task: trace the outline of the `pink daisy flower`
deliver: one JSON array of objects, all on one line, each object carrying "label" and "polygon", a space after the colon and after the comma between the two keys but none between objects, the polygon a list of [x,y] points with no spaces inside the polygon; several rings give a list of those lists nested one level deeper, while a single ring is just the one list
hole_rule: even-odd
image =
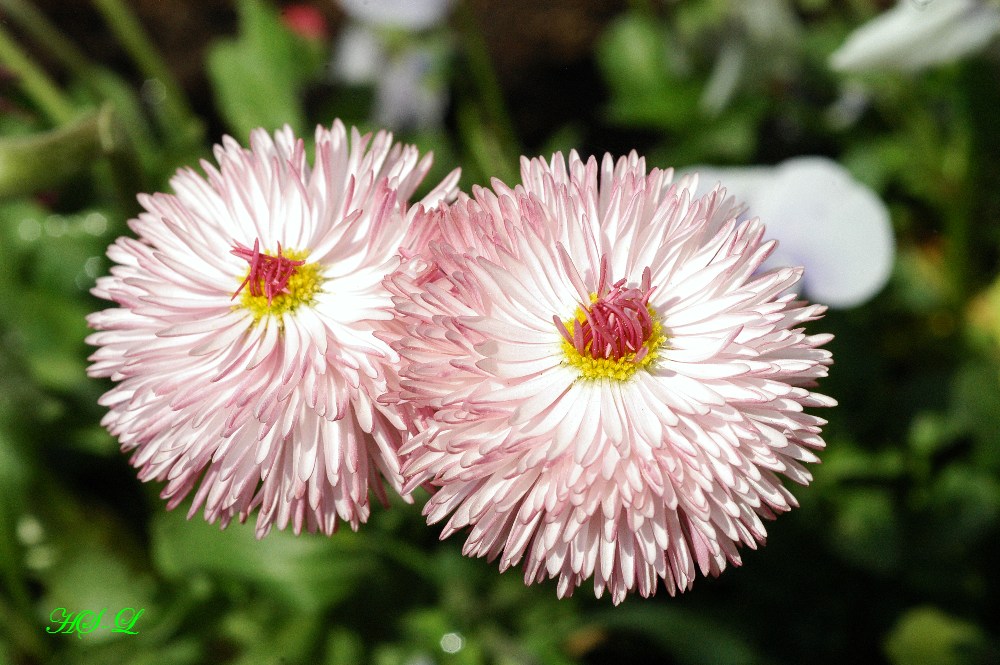
[{"label": "pink daisy flower", "polygon": [[739,545],[755,548],[767,535],[762,520],[797,505],[780,476],[804,485],[812,479],[802,462],[816,462],[824,421],[803,409],[836,403],[810,389],[832,361],[829,352],[819,349],[831,336],[805,334],[801,324],[819,318],[826,308],[801,302],[786,292],[799,280],[801,269],[758,270],[773,248],[759,220],[736,221],[741,209],[719,189],[693,200],[696,177],[672,183],[672,171],[650,170],[634,152],[626,158],[583,161],[573,152],[567,162],[558,154],[550,161],[522,160],[522,184],[512,189],[501,182],[421,218],[414,243],[427,261],[419,275],[400,271],[389,279],[403,332],[392,341],[403,362],[395,399],[408,403],[416,435],[402,449],[407,490],[425,482],[437,488],[424,509],[430,524],[448,518],[442,537],[467,529],[466,555],[499,558],[501,571],[523,562],[526,583],[558,577],[558,595],[565,596],[592,576],[597,597],[607,590],[617,604],[630,592],[653,595],[660,577],[671,594],[691,588],[698,567],[705,576],[740,563]]},{"label": "pink daisy flower", "polygon": [[420,159],[416,147],[394,144],[388,132],[364,136],[336,121],[331,129],[317,128],[314,166],[307,161],[304,145],[287,126],[273,135],[255,129],[249,151],[227,136],[214,150],[218,166],[203,160],[204,178],[192,169],[180,170],[171,182],[175,194],[140,195],[144,212],[129,223],[137,238],[120,237],[107,251],[116,266],[95,285],[94,294],[119,305],[90,315],[93,377],[109,377],[118,384],[100,400],[109,410],[102,422],[131,456],[142,480],[166,481],[162,494],[172,509],[197,487],[189,517],[203,507],[206,520],[227,525],[234,516],[243,522],[256,508],[258,538],[274,527],[332,533],[341,519],[355,528],[368,517],[370,490],[385,502],[384,482],[401,491],[398,456],[403,422],[394,410],[376,403],[398,359],[394,351],[374,335],[391,315],[391,299],[381,281],[399,265],[398,251],[412,217],[422,208],[454,197],[457,171],[412,208],[407,202],[430,168],[430,154]]}]

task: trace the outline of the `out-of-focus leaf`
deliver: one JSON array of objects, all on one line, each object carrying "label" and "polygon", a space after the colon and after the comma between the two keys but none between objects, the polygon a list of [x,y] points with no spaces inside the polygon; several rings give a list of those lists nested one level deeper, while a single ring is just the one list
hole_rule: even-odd
[{"label": "out-of-focus leaf", "polygon": [[974,438],[973,457],[976,464],[995,473],[1000,473],[1000,409],[998,409],[998,395],[1000,395],[1000,371],[995,362],[973,360],[959,372],[953,387],[951,413],[956,424],[972,434]]},{"label": "out-of-focus leaf", "polygon": [[816,475],[815,485],[823,488],[846,480],[869,479],[891,479],[899,477],[905,472],[904,460],[900,450],[895,447],[877,451],[865,450],[851,440],[840,439],[838,440],[829,440],[827,449],[823,451],[823,467]]},{"label": "out-of-focus leaf", "polygon": [[[893,283],[897,284],[897,291],[907,308],[914,312],[925,313],[942,309],[953,295],[947,279],[947,274],[944,264],[944,255],[940,246],[936,243],[918,247],[898,247]],[[898,218],[893,209],[893,219]]]},{"label": "out-of-focus leaf", "polygon": [[432,654],[433,661],[448,665],[477,665],[483,662],[483,656],[479,645],[460,632],[453,619],[439,609],[428,608],[410,612],[403,620],[403,626],[414,651]]},{"label": "out-of-focus leaf", "polygon": [[915,415],[910,424],[910,433],[908,441],[911,449],[918,457],[928,458],[947,447],[957,434],[958,430],[954,421],[943,414],[927,412]]},{"label": "out-of-focus leaf", "polygon": [[7,296],[0,296],[0,321],[14,330],[14,343],[24,350],[24,357],[35,380],[44,387],[65,390],[79,386],[86,378],[86,361],[82,342],[88,331],[85,320],[89,308],[80,300],[38,291],[26,289],[17,294],[16,302]]},{"label": "out-of-focus leaf", "polygon": [[286,614],[276,621],[273,617],[269,617],[260,625],[255,625],[252,621],[240,626],[236,625],[243,612],[237,610],[229,614],[229,627],[242,635],[236,638],[243,646],[240,657],[232,661],[232,665],[257,665],[261,663],[299,663],[314,662],[315,645],[325,628],[322,623],[319,616],[311,612]]},{"label": "out-of-focus leaf", "polygon": [[325,665],[354,665],[363,661],[364,645],[359,635],[349,630],[334,627],[328,634],[326,642],[326,656]]},{"label": "out-of-focus leaf", "polygon": [[883,488],[851,487],[840,490],[837,508],[838,512],[830,533],[830,545],[844,558],[854,564],[876,573],[889,573],[898,567],[901,548],[901,534],[897,510],[890,493]]},{"label": "out-of-focus leaf", "polygon": [[969,465],[956,463],[950,465],[937,476],[937,481],[931,492],[931,500],[942,516],[942,525],[937,534],[944,541],[959,544],[963,548],[997,530],[995,526],[1000,518],[1000,482],[993,474]]},{"label": "out-of-focus leaf", "polygon": [[706,663],[717,665],[742,665],[748,663],[765,663],[762,655],[735,630],[697,613],[677,607],[649,604],[628,604],[590,616],[596,625],[608,631],[627,631],[639,634],[668,653],[678,665],[700,665]]},{"label": "out-of-focus leaf", "polygon": [[131,636],[123,635],[121,639],[109,642],[97,643],[80,641],[80,645],[74,644],[53,661],[56,665],[200,665],[207,662],[205,653],[198,639],[194,637],[185,637],[165,643],[159,642],[151,643],[140,635]]},{"label": "out-of-focus leaf", "polygon": [[516,156],[506,154],[505,146],[502,137],[497,128],[493,126],[478,111],[473,105],[463,104],[458,111],[458,124],[465,146],[471,157],[473,163],[463,171],[463,179],[482,184],[489,182],[490,178],[496,177],[507,182],[515,181],[517,172]]},{"label": "out-of-focus leaf", "polygon": [[983,637],[979,629],[973,624],[951,616],[934,607],[919,607],[910,610],[901,617],[885,641],[884,649],[892,665],[961,665],[979,662],[973,654],[982,643]]},{"label": "out-of-focus leaf", "polygon": [[238,39],[219,41],[208,54],[208,70],[220,111],[238,140],[245,142],[252,128],[263,127],[270,132],[288,123],[300,137],[306,128],[305,116],[300,99],[301,88],[316,72],[319,63],[316,57],[315,45],[295,35],[281,21],[278,12],[270,5],[260,0],[241,0],[238,5],[240,16],[240,35]]},{"label": "out-of-focus leaf", "polygon": [[0,486],[5,488],[6,499],[13,499],[17,493],[27,482],[32,472],[31,462],[24,454],[13,438],[13,433],[7,429],[11,419],[8,412],[14,406],[7,403],[7,395],[3,394],[5,386],[0,383]]},{"label": "out-of-focus leaf", "polygon": [[167,577],[181,579],[199,575],[217,576],[249,585],[266,591],[290,606],[309,609],[335,604],[357,589],[376,569],[376,563],[364,548],[363,536],[344,529],[330,538],[320,535],[305,535],[297,537],[291,533],[274,530],[265,538],[256,540],[252,525],[232,524],[224,530],[207,523],[198,515],[187,521],[182,510],[170,511],[163,510],[154,517],[152,529],[153,557],[158,569]]},{"label": "out-of-focus leaf", "polygon": [[90,114],[64,127],[34,135],[0,139],[0,199],[27,195],[60,185],[89,167],[94,160],[117,149],[121,143],[121,136],[114,123],[113,113],[109,105],[98,111]]},{"label": "out-of-focus leaf", "polygon": [[[63,543],[61,556],[52,567],[45,571],[46,593],[40,604],[41,624],[55,628],[59,625],[51,623],[51,613],[58,608],[63,608],[69,612],[82,611],[103,612],[99,628],[84,636],[94,642],[114,639],[133,639],[138,636],[112,632],[118,613],[122,611],[121,621],[129,621],[141,610],[145,610],[131,628],[141,635],[144,628],[155,619],[156,612],[152,600],[152,580],[148,574],[137,574],[111,549],[98,546],[94,542],[84,539],[72,544]],[[61,614],[57,613],[55,619],[59,619]]]},{"label": "out-of-focus leaf", "polygon": [[697,116],[701,92],[700,85],[691,79],[676,75],[670,69],[684,68],[681,63],[672,61],[671,45],[663,27],[651,18],[634,15],[625,15],[615,20],[605,32],[597,46],[597,58],[612,93],[608,108],[609,117],[614,123],[663,128],[680,128]]},{"label": "out-of-focus leaf", "polygon": [[[146,189],[149,184],[146,179],[147,174],[160,174],[163,168],[164,148],[154,140],[149,122],[133,85],[125,82],[121,77],[105,69],[95,68],[89,72],[86,81],[80,83],[88,88],[80,92],[80,96],[96,97],[112,109],[119,127],[128,140],[122,144],[124,150],[134,150],[136,154],[127,156],[136,163],[120,186],[130,188],[130,194]],[[168,135],[167,139],[172,143],[176,141],[178,137]],[[191,137],[185,137],[191,143]]]}]

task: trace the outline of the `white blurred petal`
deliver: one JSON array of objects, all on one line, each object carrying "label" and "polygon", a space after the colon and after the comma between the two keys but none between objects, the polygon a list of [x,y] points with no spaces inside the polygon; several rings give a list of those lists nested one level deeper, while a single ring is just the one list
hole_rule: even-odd
[{"label": "white blurred petal", "polygon": [[443,87],[436,84],[428,75],[432,67],[432,53],[421,49],[412,49],[392,60],[380,76],[377,89],[375,115],[379,124],[396,130],[406,128],[427,128],[439,125],[445,111],[446,99]]},{"label": "white blurred petal", "polygon": [[353,84],[361,84],[375,80],[379,75],[387,56],[381,40],[371,29],[363,26],[349,25],[340,33],[331,64],[334,77],[338,80]]},{"label": "white blurred petal", "polygon": [[843,71],[866,71],[884,69],[907,71],[916,71],[935,64],[952,61],[983,48],[1000,32],[1000,10],[977,0],[926,0],[922,2],[904,1],[854,31],[840,48],[830,56],[830,64],[833,69]]},{"label": "white blurred petal", "polygon": [[721,168],[698,168],[699,178],[698,194],[703,194],[719,182],[738,200],[749,205],[744,217],[759,217],[766,227],[766,237],[778,239],[779,245],[764,266],[771,267],[804,265],[803,290],[811,299],[833,307],[846,308],[862,304],[880,291],[888,280],[894,259],[895,243],[888,210],[879,197],[867,187],[853,179],[845,169],[834,161],[820,157],[801,157],[789,160],[775,167]]},{"label": "white blurred petal", "polygon": [[787,2],[783,0],[746,0],[740,3],[734,3],[733,10],[738,13],[751,38],[758,43],[793,42],[800,38],[802,30],[798,19]]},{"label": "white blurred petal", "polygon": [[746,59],[746,53],[743,44],[731,39],[724,44],[717,58],[711,75],[702,94],[700,101],[701,107],[710,113],[716,114],[725,109],[738,87]]},{"label": "white blurred petal", "polygon": [[413,31],[427,29],[443,21],[451,8],[452,0],[339,0],[340,5],[346,13],[356,20],[376,26],[400,28]]}]

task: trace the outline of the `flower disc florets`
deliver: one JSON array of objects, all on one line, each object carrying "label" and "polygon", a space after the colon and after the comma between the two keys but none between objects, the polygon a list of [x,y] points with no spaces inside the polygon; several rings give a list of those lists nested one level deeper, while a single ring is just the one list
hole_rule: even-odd
[{"label": "flower disc florets", "polygon": [[593,380],[607,378],[622,381],[629,379],[637,369],[648,367],[656,358],[657,350],[666,339],[656,313],[647,302],[652,293],[648,268],[643,275],[643,281],[639,287],[626,287],[624,278],[609,286],[607,282],[608,260],[606,256],[602,260],[602,271],[597,291],[590,295],[590,304],[578,306],[573,318],[564,322],[554,316],[554,321],[564,340],[562,347],[568,363],[579,370],[581,378]]},{"label": "flower disc florets", "polygon": [[253,250],[237,242],[230,253],[247,261],[249,265],[246,275],[240,283],[233,295],[234,300],[240,295],[239,306],[252,311],[256,322],[266,315],[279,317],[293,311],[301,305],[313,305],[324,280],[318,264],[306,262],[307,253],[294,250],[283,252],[280,243],[275,256],[259,251],[259,241],[255,240]]}]

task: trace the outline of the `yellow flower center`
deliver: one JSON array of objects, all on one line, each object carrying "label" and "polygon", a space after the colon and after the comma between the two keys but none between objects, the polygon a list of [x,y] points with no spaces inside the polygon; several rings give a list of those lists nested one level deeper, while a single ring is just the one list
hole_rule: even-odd
[{"label": "yellow flower center", "polygon": [[648,304],[625,298],[617,298],[616,307],[607,307],[608,298],[599,298],[598,293],[592,293],[590,308],[577,307],[574,317],[562,322],[562,350],[567,364],[577,369],[582,380],[612,379],[627,382],[639,368],[647,368],[658,358],[658,350],[667,339],[655,310]]},{"label": "yellow flower center", "polygon": [[295,311],[300,305],[313,305],[323,282],[319,264],[304,262],[309,253],[305,251],[279,249],[278,254],[260,253],[256,243],[254,249],[240,248],[234,249],[233,253],[248,261],[250,265],[234,294],[234,299],[239,297],[239,304],[234,306],[252,311],[255,323],[268,315],[277,317],[280,321],[284,314]]}]

